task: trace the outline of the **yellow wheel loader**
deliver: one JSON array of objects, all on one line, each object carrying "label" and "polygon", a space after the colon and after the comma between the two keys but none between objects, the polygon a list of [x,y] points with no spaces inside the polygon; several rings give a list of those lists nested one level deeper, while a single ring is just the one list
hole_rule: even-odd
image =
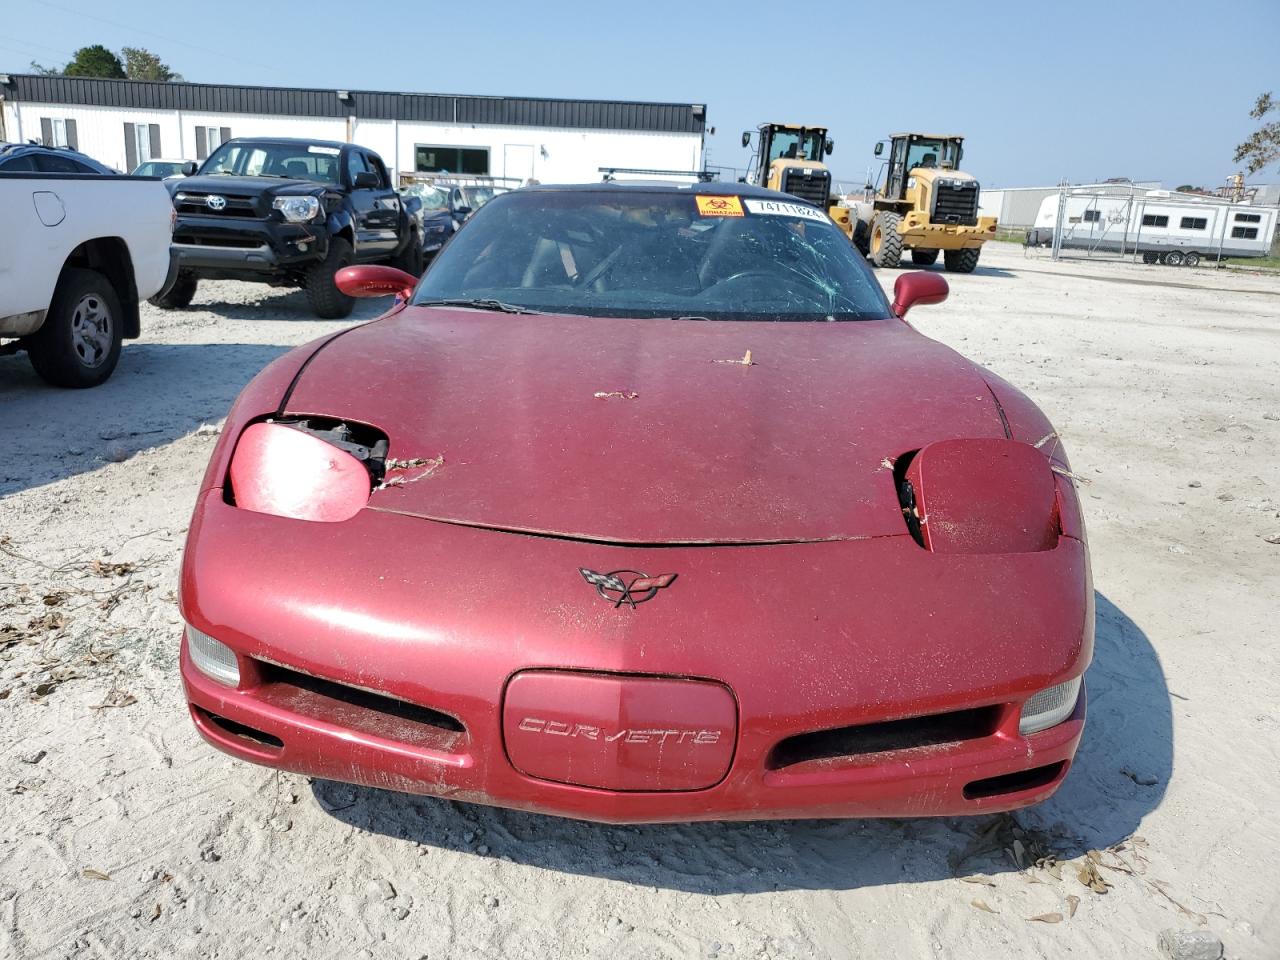
[{"label": "yellow wheel loader", "polygon": [[[755,149],[745,182],[793,195],[826,211],[833,221],[853,239],[856,224],[850,208],[831,202],[832,176],[822,159],[835,149],[826,128],[776,123],[760,124],[755,135]],[[742,134],[742,147],[751,147],[753,138],[750,130]]]},{"label": "yellow wheel loader", "polygon": [[[923,266],[935,263],[941,251],[947,270],[965,273],[975,270],[983,243],[995,235],[996,218],[978,216],[980,183],[971,175],[960,171],[963,137],[902,133],[892,135],[883,184],[870,200],[855,203],[845,212],[852,212],[857,222],[851,236],[876,267],[898,267],[904,252],[909,250],[913,264]],[[886,144],[883,140],[875,147],[875,156],[882,156]]]}]

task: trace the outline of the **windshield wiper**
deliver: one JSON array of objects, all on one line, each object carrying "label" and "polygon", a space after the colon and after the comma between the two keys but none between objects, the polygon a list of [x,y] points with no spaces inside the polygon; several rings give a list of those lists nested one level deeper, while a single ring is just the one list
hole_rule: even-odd
[{"label": "windshield wiper", "polygon": [[448,298],[442,299],[419,301],[412,305],[417,306],[455,306],[517,314],[537,314],[541,312],[524,307],[510,304],[494,299],[487,299]]}]

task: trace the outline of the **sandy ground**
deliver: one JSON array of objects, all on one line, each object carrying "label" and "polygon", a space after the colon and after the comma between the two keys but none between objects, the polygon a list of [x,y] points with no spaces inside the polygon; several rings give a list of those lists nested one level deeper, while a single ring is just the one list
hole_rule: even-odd
[{"label": "sandy ground", "polygon": [[[1277,666],[1280,529],[1280,279],[1232,272],[1052,261],[1007,244],[989,245],[976,275],[953,277],[951,301],[913,314],[914,323],[1026,389],[1056,422],[1083,477],[1100,617],[1087,732],[1074,770],[1052,802],[1014,817],[610,828],[316,782],[232,761],[199,742],[186,716],[177,681],[176,569],[194,490],[230,400],[259,367],[286,349],[342,325],[311,320],[301,295],[234,283],[205,284],[189,311],[144,310],[144,339],[127,345],[114,379],[92,392],[59,392],[40,385],[21,356],[0,359],[0,957],[695,957],[1155,957],[1158,931],[1172,927],[1213,931],[1233,958],[1280,957],[1280,671]],[[1096,852],[1101,894],[1079,880]]]}]

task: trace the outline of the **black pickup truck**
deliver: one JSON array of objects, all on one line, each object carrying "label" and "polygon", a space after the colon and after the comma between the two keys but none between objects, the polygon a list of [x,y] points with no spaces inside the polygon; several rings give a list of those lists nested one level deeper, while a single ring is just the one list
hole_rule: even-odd
[{"label": "black pickup truck", "polygon": [[176,211],[172,248],[178,267],[177,281],[151,301],[161,307],[185,307],[192,301],[199,279],[240,279],[303,288],[317,317],[340,318],[349,315],[355,303],[333,283],[337,270],[354,263],[388,262],[418,277],[423,271],[423,246],[414,212],[394,188],[384,162],[375,152],[354,144],[282,138],[242,138],[227,140],[185,179],[167,181]]}]

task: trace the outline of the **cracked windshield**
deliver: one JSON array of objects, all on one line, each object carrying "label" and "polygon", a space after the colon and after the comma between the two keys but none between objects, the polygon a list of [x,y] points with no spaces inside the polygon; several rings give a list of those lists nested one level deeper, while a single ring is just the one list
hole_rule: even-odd
[{"label": "cracked windshield", "polygon": [[441,255],[418,288],[415,303],[485,299],[535,311],[618,317],[809,321],[879,319],[890,315],[883,292],[849,241],[822,213],[805,205],[751,197],[637,191],[574,191],[503,194],[484,207]]}]

